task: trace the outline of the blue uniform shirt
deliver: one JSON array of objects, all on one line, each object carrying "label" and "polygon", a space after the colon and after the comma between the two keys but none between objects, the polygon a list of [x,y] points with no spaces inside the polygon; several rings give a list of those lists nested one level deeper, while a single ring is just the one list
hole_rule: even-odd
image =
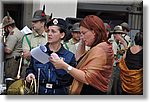
[{"label": "blue uniform shirt", "polygon": [[[43,64],[38,61],[32,57],[31,58],[31,62],[29,68],[27,68],[26,73],[27,76],[29,73],[33,73],[35,76],[35,77],[37,81],[39,77],[39,89],[38,93],[41,94],[68,94],[67,87],[72,84],[73,78],[72,76],[68,74],[65,70],[61,69],[55,69],[54,65],[50,62],[49,62],[45,64]],[[63,47],[63,46],[62,44],[61,47],[58,52],[55,53],[58,54],[59,57],[63,58],[65,62],[74,67],[76,67],[76,62],[75,57],[73,53],[67,50]],[[50,55],[53,52],[49,49],[48,45],[49,45],[48,43],[45,45],[48,50],[47,50],[46,54]],[[51,87],[52,88],[48,88],[47,85],[50,85]]]}]

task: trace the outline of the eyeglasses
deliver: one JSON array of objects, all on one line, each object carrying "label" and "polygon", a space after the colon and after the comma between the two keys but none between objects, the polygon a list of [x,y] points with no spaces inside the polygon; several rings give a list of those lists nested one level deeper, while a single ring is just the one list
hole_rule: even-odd
[{"label": "eyeglasses", "polygon": [[91,30],[88,30],[84,32],[79,32],[84,35],[90,31]]}]

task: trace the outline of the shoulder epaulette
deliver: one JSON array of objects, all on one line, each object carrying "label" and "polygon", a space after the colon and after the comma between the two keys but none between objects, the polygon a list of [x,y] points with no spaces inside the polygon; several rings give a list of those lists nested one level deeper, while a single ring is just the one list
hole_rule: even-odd
[{"label": "shoulder epaulette", "polygon": [[14,33],[14,31],[10,32],[10,35],[13,35]]}]

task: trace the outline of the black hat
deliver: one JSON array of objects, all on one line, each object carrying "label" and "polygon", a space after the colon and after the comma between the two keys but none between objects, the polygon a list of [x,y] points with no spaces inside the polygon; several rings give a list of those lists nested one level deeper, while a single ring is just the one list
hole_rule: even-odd
[{"label": "black hat", "polygon": [[55,18],[53,19],[47,23],[47,27],[52,26],[52,25],[59,26],[61,29],[66,30],[67,29],[67,25],[66,21],[60,18]]},{"label": "black hat", "polygon": [[73,24],[72,28],[71,29],[72,32],[80,32],[80,28],[79,27],[80,23],[76,22],[78,23]]}]

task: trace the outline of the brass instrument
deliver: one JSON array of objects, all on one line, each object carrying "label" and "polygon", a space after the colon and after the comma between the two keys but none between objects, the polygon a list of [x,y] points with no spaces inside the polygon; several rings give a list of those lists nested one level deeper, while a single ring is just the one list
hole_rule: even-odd
[{"label": "brass instrument", "polygon": [[27,80],[23,80],[21,79],[16,81],[10,85],[7,91],[7,95],[31,95],[36,94],[36,80],[32,80],[30,84],[30,85],[25,81]]},{"label": "brass instrument", "polygon": [[30,84],[25,81],[27,80],[20,79],[20,74],[22,62],[23,58],[22,59],[23,54],[22,52],[21,57],[21,59],[20,60],[18,72],[15,80],[8,88],[7,93],[7,95],[28,95],[32,94],[32,95],[37,93],[36,82],[36,81],[37,80],[33,79]]}]

